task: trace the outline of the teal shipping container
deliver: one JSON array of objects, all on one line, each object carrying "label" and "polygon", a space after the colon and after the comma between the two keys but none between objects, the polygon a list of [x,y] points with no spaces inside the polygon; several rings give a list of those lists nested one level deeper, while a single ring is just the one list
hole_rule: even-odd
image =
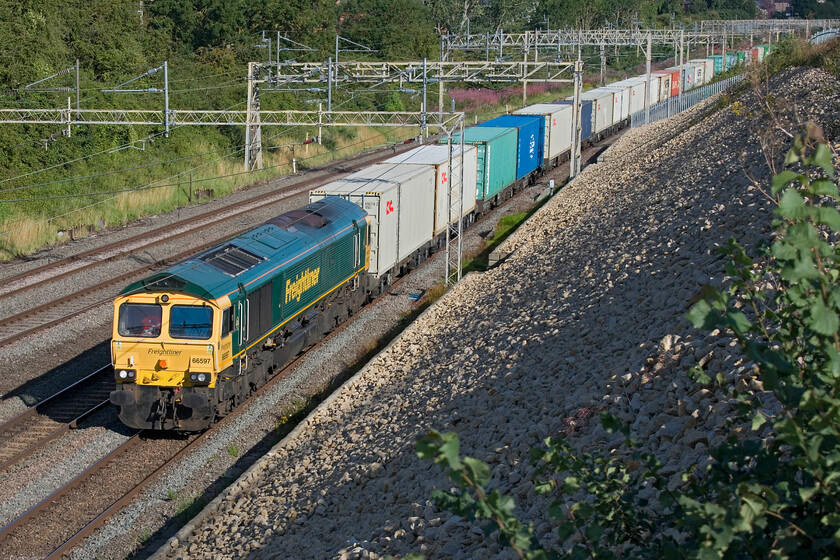
[{"label": "teal shipping container", "polygon": [[720,73],[724,72],[724,55],[713,55],[709,57],[713,60],[714,64],[714,74],[716,75]]},{"label": "teal shipping container", "polygon": [[[477,159],[476,201],[482,201],[488,200],[515,182],[516,178],[517,154],[517,130],[513,128],[489,127],[472,127],[464,130],[464,143],[476,146],[478,150]],[[452,141],[456,144],[460,142],[460,134],[455,134]],[[447,143],[444,139],[441,143]]]}]

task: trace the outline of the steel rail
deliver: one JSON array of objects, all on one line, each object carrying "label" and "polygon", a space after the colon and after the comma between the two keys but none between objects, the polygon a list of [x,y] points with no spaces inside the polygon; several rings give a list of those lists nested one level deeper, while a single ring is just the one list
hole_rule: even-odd
[{"label": "steel rail", "polygon": [[139,443],[140,439],[138,431],[122,444],[62,486],[2,528],[0,530],[0,543],[4,542],[13,532],[33,519],[39,516],[44,512],[56,501],[66,496],[86,479],[99,472],[113,460]]},{"label": "steel rail", "polygon": [[[104,375],[110,376],[111,365],[106,365],[69,386],[46,398],[0,425],[0,438],[4,446],[0,454],[0,471],[4,470],[40,449],[69,430],[75,428],[77,423],[108,404],[108,400],[100,400],[88,405],[83,405],[84,410],[80,412],[69,411],[64,413],[65,419],[58,419],[62,416],[60,407],[65,406],[60,400],[68,400],[78,393],[85,394],[94,383],[101,382],[99,378]],[[22,434],[22,429],[27,429],[26,434],[37,432],[47,433],[16,453],[11,453],[9,444],[11,439]],[[42,426],[37,426],[37,419],[39,415],[51,418]]]},{"label": "steel rail", "polygon": [[200,434],[183,448],[148,475],[135,487],[123,495],[51,553],[44,559],[60,559],[75,546],[105,524],[108,520],[128,504],[147,487],[167,468],[178,461],[205,440],[207,434],[214,433],[212,429]]}]

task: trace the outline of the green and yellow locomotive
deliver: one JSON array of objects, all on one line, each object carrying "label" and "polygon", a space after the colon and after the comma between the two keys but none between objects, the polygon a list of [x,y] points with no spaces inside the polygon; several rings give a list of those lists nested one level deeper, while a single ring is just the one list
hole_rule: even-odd
[{"label": "green and yellow locomotive", "polygon": [[125,288],[115,302],[112,353],[117,388],[111,394],[111,401],[120,407],[120,419],[130,427],[192,431],[204,429],[235,407],[299,352],[311,345],[363,305],[367,297],[365,277],[370,257],[368,213],[353,203],[334,196],[277,217],[248,232]]}]

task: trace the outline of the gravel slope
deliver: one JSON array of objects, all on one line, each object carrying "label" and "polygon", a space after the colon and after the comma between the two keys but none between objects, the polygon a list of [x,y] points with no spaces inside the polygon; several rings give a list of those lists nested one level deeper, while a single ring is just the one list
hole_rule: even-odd
[{"label": "gravel slope", "polygon": [[[766,185],[770,175],[754,132],[768,129],[768,120],[750,94],[741,99],[748,112],[737,115],[728,109],[711,114],[700,124],[689,126],[710,103],[663,123],[627,134],[620,142],[649,142],[645,151],[589,168],[516,233],[509,246],[516,250],[499,268],[466,278],[406,331],[403,336],[305,421],[304,425],[207,510],[201,520],[159,551],[159,558],[375,558],[418,551],[432,558],[481,558],[510,556],[467,522],[436,510],[427,499],[432,489],[449,486],[439,468],[416,458],[413,448],[416,438],[432,428],[458,431],[464,452],[490,463],[494,486],[531,505],[518,513],[524,520],[539,520],[548,507],[529,482],[528,450],[550,434],[563,432],[579,449],[603,449],[614,443],[597,422],[597,410],[608,409],[633,424],[634,435],[661,458],[675,488],[680,483],[678,471],[705,459],[708,447],[723,437],[721,427],[732,408],[721,396],[691,384],[685,372],[699,361],[735,382],[760,389],[749,377],[750,368],[727,338],[694,331],[683,317],[701,284],[722,278],[724,261],[715,250],[733,235],[749,247],[768,234],[773,202],[752,182]],[[829,125],[827,131],[836,142],[840,89],[836,80],[817,69],[792,69],[770,82],[788,118]],[[551,525],[539,521],[536,532],[550,544]],[[685,133],[667,140],[685,126]]]}]

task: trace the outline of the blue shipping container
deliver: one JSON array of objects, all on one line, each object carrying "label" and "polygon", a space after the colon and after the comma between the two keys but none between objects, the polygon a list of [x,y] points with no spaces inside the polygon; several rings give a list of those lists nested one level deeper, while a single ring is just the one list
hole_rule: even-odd
[{"label": "blue shipping container", "polygon": [[[592,101],[582,101],[581,113],[581,142],[585,141],[591,137],[595,115],[592,109]],[[563,100],[561,101],[554,101],[555,104],[573,105],[573,101]]]},{"label": "blue shipping container", "polygon": [[516,166],[516,180],[520,179],[540,167],[543,161],[545,125],[545,120],[543,116],[523,115],[504,115],[478,125],[480,127],[516,128],[518,136]]}]

